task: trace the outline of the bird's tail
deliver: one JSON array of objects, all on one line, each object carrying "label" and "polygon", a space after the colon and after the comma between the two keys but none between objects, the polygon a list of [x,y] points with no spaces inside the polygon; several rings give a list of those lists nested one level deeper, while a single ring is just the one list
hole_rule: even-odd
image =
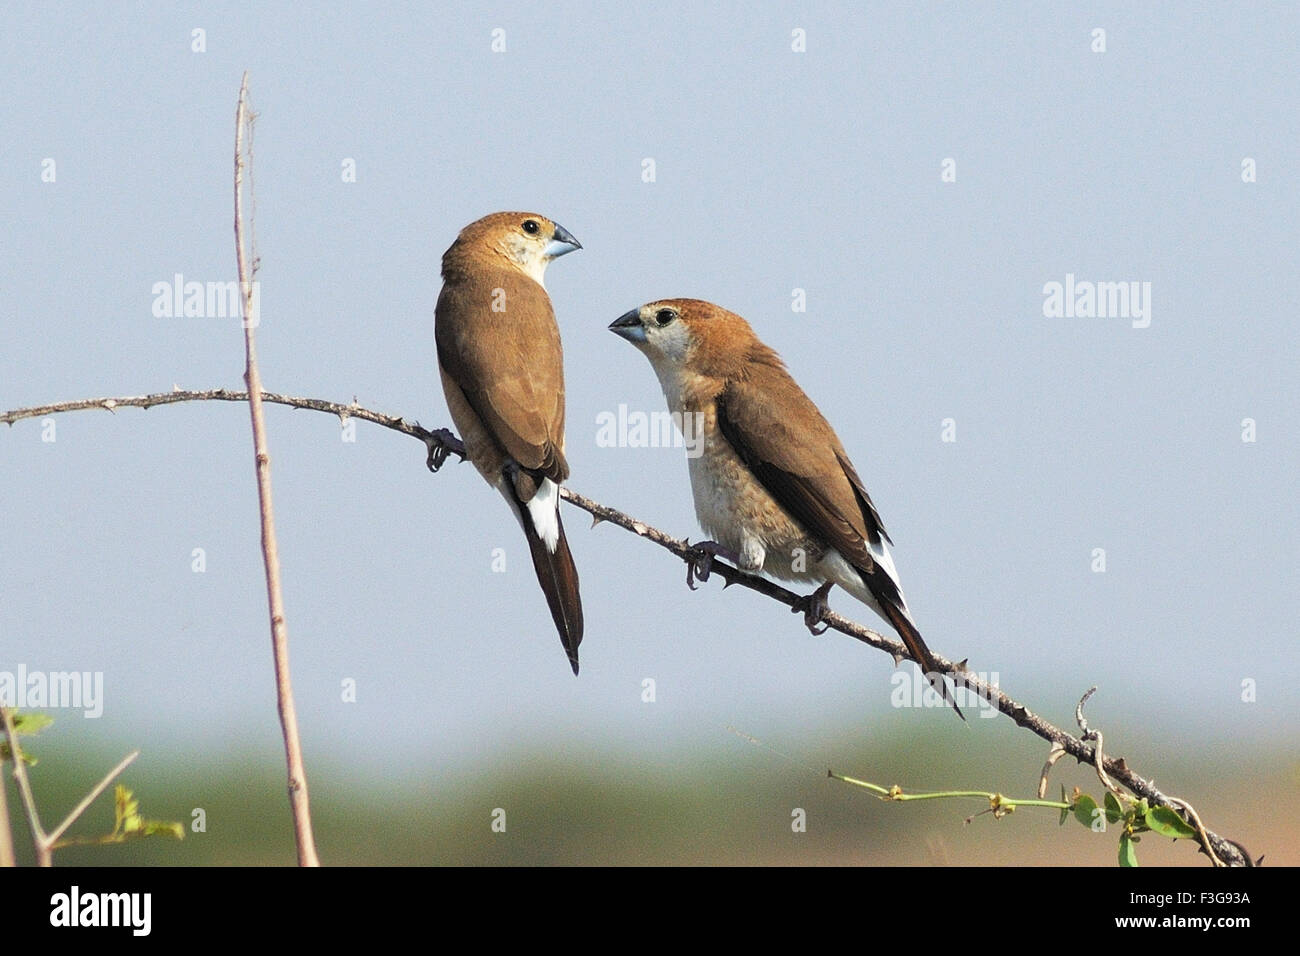
[{"label": "bird's tail", "polygon": [[880,601],[881,605],[891,623],[903,641],[913,659],[916,661],[931,684],[940,694],[944,701],[950,705],[964,721],[965,718],[936,664],[932,655],[917,629],[905,612],[889,601]]},{"label": "bird's tail", "polygon": [[583,614],[580,597],[578,575],[557,510],[555,517],[558,527],[558,534],[554,551],[550,550],[539,534],[528,507],[520,501],[518,509],[539,583],[544,593],[559,635],[575,675],[579,672],[578,649],[583,637]]}]

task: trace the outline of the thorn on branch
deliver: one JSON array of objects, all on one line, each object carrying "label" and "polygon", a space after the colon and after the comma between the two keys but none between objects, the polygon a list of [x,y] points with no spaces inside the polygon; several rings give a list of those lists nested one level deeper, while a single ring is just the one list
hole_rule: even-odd
[{"label": "thorn on branch", "polygon": [[1245,866],[1252,867],[1262,866],[1264,859],[1264,854],[1257,858],[1253,858],[1248,850],[1239,842],[1230,838],[1220,837],[1223,842],[1230,845],[1240,853],[1245,862]]}]

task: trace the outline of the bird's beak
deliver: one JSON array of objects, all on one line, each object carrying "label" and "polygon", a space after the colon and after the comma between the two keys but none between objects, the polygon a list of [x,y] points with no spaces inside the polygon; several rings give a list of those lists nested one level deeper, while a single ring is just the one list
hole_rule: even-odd
[{"label": "bird's beak", "polygon": [[609,325],[609,330],[635,344],[645,343],[646,339],[646,331],[641,321],[638,309],[634,309],[621,316]]},{"label": "bird's beak", "polygon": [[547,259],[553,259],[582,248],[581,243],[570,233],[557,223],[553,237],[544,250],[544,254]]}]

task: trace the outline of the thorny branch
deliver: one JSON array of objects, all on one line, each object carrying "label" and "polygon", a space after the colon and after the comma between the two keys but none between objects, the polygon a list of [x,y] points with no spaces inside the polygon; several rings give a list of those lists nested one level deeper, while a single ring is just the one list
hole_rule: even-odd
[{"label": "thorny branch", "polygon": [[[966,661],[954,662],[934,653],[936,667],[1015,723],[1053,745],[1044,774],[1064,754],[1096,768],[1097,746],[1051,724],[1000,689],[966,669]],[[464,446],[456,436],[444,429],[431,431],[400,417],[384,415],[362,407],[355,401],[348,405],[315,399],[262,392],[263,401],[334,414],[344,421],[357,417],[423,441],[427,450],[429,467],[435,471],[451,453],[464,458]],[[0,423],[12,425],[16,421],[83,409],[147,408],[176,402],[209,400],[247,402],[248,393],[221,389],[191,392],[177,388],[173,392],[121,398],[101,398],[50,404],[0,413]],[[565,487],[560,495],[571,504],[591,514],[598,522],[612,523],[667,550],[688,563],[699,562],[700,551],[684,539],[675,538],[619,510],[597,502]],[[1123,759],[1103,755],[1099,771],[1153,805],[1189,812],[1186,803],[1165,794],[1130,768]],[[712,562],[712,571],[723,578],[725,586],[738,585],[764,595],[802,614],[808,599],[766,579],[747,575],[718,558]],[[829,610],[821,621],[834,630],[892,655],[897,660],[908,656],[903,644]],[[1227,866],[1252,866],[1255,862],[1244,846],[1204,828],[1191,812],[1204,843]]]}]

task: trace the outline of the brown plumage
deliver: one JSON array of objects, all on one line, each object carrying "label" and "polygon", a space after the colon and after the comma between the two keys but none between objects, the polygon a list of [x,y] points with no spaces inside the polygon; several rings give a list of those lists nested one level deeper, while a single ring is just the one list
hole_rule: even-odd
[{"label": "brown plumage", "polygon": [[698,458],[688,456],[696,513],[705,531],[749,573],[766,571],[781,579],[839,584],[894,626],[912,657],[954,709],[958,709],[907,609],[889,549],[891,542],[861,479],[834,430],[788,372],[778,354],[760,341],[744,318],[707,302],[689,298],[654,301],[622,316],[609,327],[646,353],[658,376],[671,411],[682,413],[684,423],[699,422],[703,430]]},{"label": "brown plumage", "polygon": [[505,496],[525,532],[536,573],[575,675],[578,671],[578,648],[584,631],[577,573],[560,520],[558,487],[570,474],[564,454],[565,399],[561,341],[550,299],[541,281],[548,262],[582,246],[564,229],[540,214],[507,212],[492,214],[465,227],[442,258],[443,287],[436,307],[435,334],[441,378],[450,413],[465,444],[467,455],[484,478]]}]

